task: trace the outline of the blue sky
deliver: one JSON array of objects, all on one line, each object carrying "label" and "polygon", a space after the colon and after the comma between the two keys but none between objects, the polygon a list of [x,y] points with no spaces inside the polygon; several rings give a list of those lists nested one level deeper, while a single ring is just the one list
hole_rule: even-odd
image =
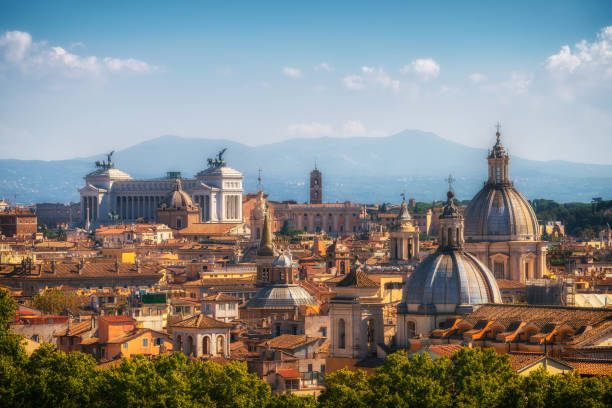
[{"label": "blue sky", "polygon": [[298,137],[338,136],[384,136],[406,129],[422,129],[470,146],[487,147],[493,142],[494,124],[501,120],[506,143],[514,154],[533,159],[612,163],[612,27],[612,5],[607,1],[545,2],[509,2],[499,5],[492,2],[396,2],[267,2],[261,5],[254,2],[38,2],[6,1],[0,3],[0,138],[3,158],[50,159],[84,156],[121,148],[168,133],[188,137],[226,138],[254,145]]}]

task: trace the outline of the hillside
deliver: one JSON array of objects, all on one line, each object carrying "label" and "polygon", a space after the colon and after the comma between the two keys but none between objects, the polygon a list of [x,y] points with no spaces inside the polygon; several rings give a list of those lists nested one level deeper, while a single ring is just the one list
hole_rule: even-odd
[{"label": "hillside", "polygon": [[[113,160],[118,168],[137,178],[163,177],[167,171],[181,171],[184,177],[191,177],[205,166],[206,158],[214,155],[220,148],[227,147],[226,159],[228,165],[245,173],[245,190],[253,192],[256,188],[258,169],[262,168],[264,188],[274,200],[294,199],[301,202],[307,199],[305,183],[315,161],[324,174],[324,196],[327,201],[348,200],[359,202],[387,201],[398,202],[401,191],[423,202],[444,198],[445,188],[444,178],[451,172],[457,180],[456,189],[458,198],[471,198],[481,186],[486,176],[486,150],[469,147],[443,139],[432,133],[415,130],[407,130],[392,136],[381,138],[341,138],[293,139],[277,143],[253,147],[225,140],[209,139],[192,139],[173,136],[164,136],[138,144],[115,153]],[[512,156],[511,177],[517,186],[529,199],[546,198],[561,202],[576,201],[590,201],[592,197],[612,198],[612,166],[552,161],[546,162],[529,160]],[[0,160],[0,197],[12,198],[16,192],[18,202],[67,202],[79,199],[77,189],[82,186],[84,175],[93,169],[93,161],[103,159],[101,155],[94,157],[54,161]]]}]

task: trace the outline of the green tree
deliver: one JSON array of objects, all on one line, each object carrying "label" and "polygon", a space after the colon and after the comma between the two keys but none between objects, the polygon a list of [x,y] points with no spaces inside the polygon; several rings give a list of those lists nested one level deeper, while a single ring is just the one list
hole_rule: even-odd
[{"label": "green tree", "polygon": [[96,362],[92,356],[78,352],[65,353],[61,351],[57,351],[53,345],[45,343],[33,353],[27,364],[27,378],[26,405],[40,407],[71,407],[75,408],[94,405],[99,372],[96,368]]},{"label": "green tree", "polygon": [[326,377],[326,388],[319,398],[319,407],[324,408],[361,408],[370,407],[369,403],[372,399],[370,385],[367,380],[365,371],[361,370],[353,371],[344,368]]},{"label": "green tree", "polygon": [[24,366],[27,360],[27,356],[23,345],[24,341],[23,337],[15,334],[10,329],[10,323],[15,313],[15,301],[6,290],[0,288],[0,401],[2,401],[2,406],[10,407],[15,406],[20,406],[23,399],[24,391]]},{"label": "green tree", "polygon": [[449,371],[454,397],[453,407],[493,407],[502,405],[504,398],[504,388],[513,384],[519,380],[515,371],[510,367],[507,355],[499,355],[492,349],[475,349],[463,348],[451,357],[451,363]]},{"label": "green tree", "polygon": [[42,292],[33,296],[32,302],[34,307],[44,313],[51,314],[60,314],[67,310],[70,311],[75,309],[79,306],[79,301],[77,296],[73,294],[65,292],[57,288],[49,288]]},{"label": "green tree", "polygon": [[450,363],[448,359],[433,360],[428,353],[417,354],[410,357],[403,351],[389,355],[384,364],[369,380],[372,392],[369,406],[388,407],[406,406],[413,407],[450,407],[452,401],[449,384],[449,369]]},{"label": "green tree", "polygon": [[103,402],[102,406],[110,408],[115,407],[135,408],[140,407],[188,407],[211,406],[210,400],[204,396],[198,404],[193,403],[189,394],[189,380],[186,374],[187,368],[186,357],[178,352],[170,356],[164,356],[153,362],[142,356],[137,356],[131,359],[124,359],[119,366],[110,368],[102,373],[98,389],[97,400]]},{"label": "green tree", "polygon": [[306,397],[302,397],[291,394],[280,394],[272,397],[269,401],[267,408],[316,408],[318,405],[316,400],[310,396]]},{"label": "green tree", "polygon": [[254,374],[248,372],[245,363],[233,362],[222,365],[207,361],[189,364],[187,368],[187,376],[190,380],[190,393],[193,400],[197,401],[207,399],[212,400],[217,408],[247,408],[266,407],[270,397],[270,387]]}]

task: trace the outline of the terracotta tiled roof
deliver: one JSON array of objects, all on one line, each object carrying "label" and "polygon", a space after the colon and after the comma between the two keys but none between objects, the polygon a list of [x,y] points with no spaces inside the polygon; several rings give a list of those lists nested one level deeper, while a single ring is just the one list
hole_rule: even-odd
[{"label": "terracotta tiled roof", "polygon": [[515,352],[507,354],[509,358],[511,366],[513,370],[517,371],[527,366],[532,364],[545,357],[543,353],[518,352]]},{"label": "terracotta tiled roof", "polygon": [[275,348],[288,350],[292,350],[296,348],[313,342],[319,339],[315,337],[309,337],[305,335],[297,335],[285,334],[260,343],[260,345],[267,346],[271,348]]},{"label": "terracotta tiled roof", "polygon": [[233,301],[240,302],[241,300],[235,297],[222,293],[217,293],[217,294],[204,297],[200,300],[205,301],[229,301],[227,302]]},{"label": "terracotta tiled roof", "polygon": [[56,337],[63,336],[74,336],[79,335],[91,329],[91,320],[87,320],[82,322],[72,324],[70,328],[68,329],[57,332],[53,335]]},{"label": "terracotta tiled roof", "polygon": [[217,328],[230,328],[233,326],[231,324],[222,322],[206,316],[201,314],[198,314],[178,322],[171,325],[171,327],[200,328],[200,329]]},{"label": "terracotta tiled roof", "polygon": [[277,374],[286,379],[300,379],[301,377],[300,373],[295,369],[277,369],[276,372]]},{"label": "terracotta tiled roof", "polygon": [[118,322],[125,323],[135,323],[135,321],[132,317],[122,315],[114,316],[108,315],[110,316],[100,316],[100,318],[98,319],[111,323],[120,323]]},{"label": "terracotta tiled roof", "polygon": [[342,287],[347,287],[351,286],[361,288],[375,288],[380,287],[380,284],[375,282],[369,278],[367,274],[360,269],[355,269],[348,274],[341,281],[337,283],[337,286]]},{"label": "terracotta tiled roof", "polygon": [[187,227],[176,232],[177,235],[221,235],[228,234],[241,225],[242,224],[215,223],[199,223],[195,224],[191,224]]},{"label": "terracotta tiled roof", "polygon": [[524,288],[527,286],[523,283],[511,280],[503,279],[496,279],[499,288],[502,289],[519,289]]},{"label": "terracotta tiled roof", "polygon": [[572,367],[581,375],[612,375],[612,360],[608,360],[575,358],[569,358],[562,360],[566,363]]},{"label": "terracotta tiled roof", "polygon": [[158,273],[154,267],[141,265],[140,267],[134,264],[128,263],[99,262],[95,263],[84,263],[79,270],[79,264],[75,263],[55,263],[55,269],[52,264],[48,263],[35,266],[31,275],[23,276],[28,279],[48,279],[53,278],[64,279],[68,278],[107,277],[113,276],[126,277],[136,276],[161,277],[162,275]]},{"label": "terracotta tiled roof", "polygon": [[433,345],[427,348],[427,350],[437,355],[442,356],[446,356],[450,357],[451,356],[455,353],[463,348],[462,346],[458,345]]},{"label": "terracotta tiled roof", "polygon": [[156,331],[146,328],[141,328],[125,333],[108,340],[107,343],[116,344],[120,344],[132,340],[141,336],[149,332],[153,333],[159,337],[164,337],[167,339],[169,339],[168,335],[164,333]]}]

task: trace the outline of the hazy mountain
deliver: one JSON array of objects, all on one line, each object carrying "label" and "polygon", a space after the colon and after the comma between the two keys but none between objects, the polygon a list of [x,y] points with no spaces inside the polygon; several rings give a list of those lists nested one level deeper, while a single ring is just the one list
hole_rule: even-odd
[{"label": "hazy mountain", "polygon": [[[228,148],[225,157],[228,165],[245,173],[245,191],[256,191],[258,169],[261,168],[264,188],[274,200],[294,199],[301,202],[307,200],[307,185],[308,173],[316,162],[323,173],[324,199],[329,202],[348,200],[357,202],[398,201],[401,192],[420,201],[443,200],[447,188],[444,179],[451,172],[457,180],[456,191],[459,199],[469,199],[477,192],[487,175],[486,150],[472,148],[443,139],[432,133],[413,130],[407,130],[398,134],[383,138],[338,138],[296,139],[254,147],[226,140],[208,139],[192,139],[173,136],[163,136],[117,152],[113,157],[116,167],[138,178],[163,177],[167,171],[181,171],[184,177],[191,177],[205,166],[206,158],[215,155],[223,146]],[[590,201],[592,197],[612,198],[612,166],[553,161],[546,162],[529,160],[513,156],[511,160],[511,177],[519,189],[529,198],[547,198],[559,201]],[[77,189],[84,185],[83,176],[94,169],[94,161],[105,158],[101,155],[95,157],[53,161],[0,160],[0,197],[12,198],[16,192],[18,202],[65,202],[78,200]]]}]

